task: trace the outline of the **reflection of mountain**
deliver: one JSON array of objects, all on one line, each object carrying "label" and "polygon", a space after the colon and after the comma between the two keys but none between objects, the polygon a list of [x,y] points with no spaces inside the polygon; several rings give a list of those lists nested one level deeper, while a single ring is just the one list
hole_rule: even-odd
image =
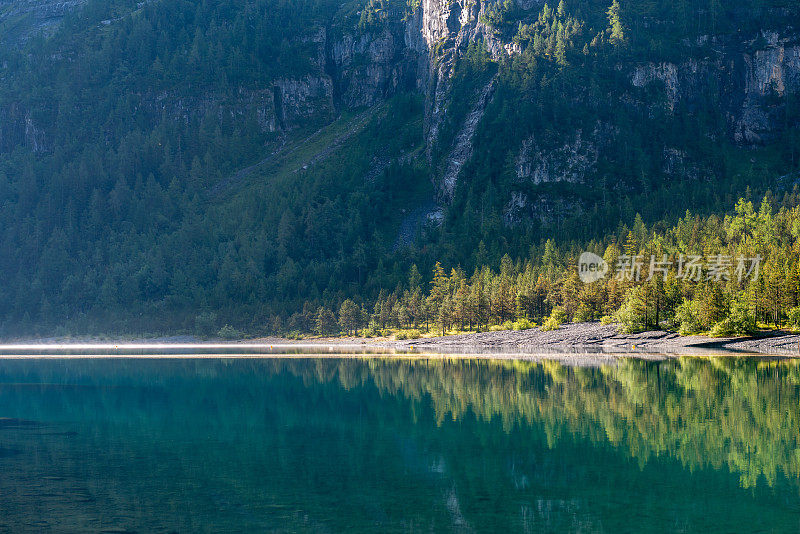
[{"label": "reflection of mountain", "polygon": [[[798,364],[689,359],[657,363],[627,361],[605,369],[566,368],[558,364],[448,360],[320,360],[93,361],[0,361],[0,415],[39,424],[0,424],[0,528],[26,521],[146,531],[240,528],[245,530],[382,531],[615,531],[633,525],[662,525],[669,530],[700,530],[711,526],[736,531],[757,517],[765,529],[781,530],[797,523]],[[756,483],[761,473],[770,484]]]}]

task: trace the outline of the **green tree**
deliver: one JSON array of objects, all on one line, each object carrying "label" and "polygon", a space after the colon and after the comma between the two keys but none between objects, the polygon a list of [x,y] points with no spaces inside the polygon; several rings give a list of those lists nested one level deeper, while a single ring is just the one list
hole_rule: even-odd
[{"label": "green tree", "polygon": [[337,322],[336,317],[330,309],[323,306],[318,308],[315,320],[316,333],[321,336],[327,336],[335,333],[337,326]]},{"label": "green tree", "polygon": [[350,299],[346,299],[341,305],[339,312],[339,318],[338,323],[348,336],[353,332],[356,336],[361,325],[361,309]]},{"label": "green tree", "polygon": [[625,32],[621,17],[621,7],[618,0],[613,0],[613,1],[607,12],[609,24],[609,42],[615,45],[621,45],[625,40]]}]

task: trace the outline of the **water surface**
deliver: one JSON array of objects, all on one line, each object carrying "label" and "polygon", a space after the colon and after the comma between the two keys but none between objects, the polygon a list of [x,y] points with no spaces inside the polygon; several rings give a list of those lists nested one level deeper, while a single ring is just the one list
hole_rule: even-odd
[{"label": "water surface", "polygon": [[739,358],[686,358],[665,361],[619,360],[613,365],[591,368],[506,360],[358,358],[206,359],[0,359],[0,531],[217,532],[617,532],[626,531],[783,532],[800,530],[800,367],[797,362]]}]

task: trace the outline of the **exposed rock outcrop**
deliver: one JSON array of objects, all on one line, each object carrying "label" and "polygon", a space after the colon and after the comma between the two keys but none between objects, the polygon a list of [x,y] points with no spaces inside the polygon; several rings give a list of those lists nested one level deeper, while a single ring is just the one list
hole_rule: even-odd
[{"label": "exposed rock outcrop", "polygon": [[612,125],[598,123],[589,133],[579,129],[569,136],[564,144],[556,146],[538,140],[536,134],[523,141],[516,163],[516,174],[519,181],[537,185],[545,183],[565,182],[577,184],[585,181],[595,170],[600,152],[618,134]]},{"label": "exposed rock outcrop", "polygon": [[[259,87],[237,87],[225,94],[182,95],[178,93],[140,94],[141,104],[157,121],[164,114],[190,122],[213,111],[222,119],[239,120],[254,117],[263,132],[285,132],[311,125],[322,125],[334,119],[341,110],[372,106],[403,90],[415,89],[424,95],[426,153],[434,169],[433,179],[444,201],[451,199],[467,163],[474,153],[473,140],[493,94],[494,82],[474,89],[475,100],[460,117],[448,116],[452,111],[454,69],[470,44],[481,42],[491,58],[498,62],[521,52],[521,46],[485,23],[487,11],[498,0],[421,0],[413,12],[387,10],[378,23],[359,29],[350,22],[332,21],[329,26],[309,27],[305,34],[292,37],[292,44],[301,44],[309,67],[305,73],[288,73]],[[650,106],[653,113],[676,113],[682,109],[703,108],[710,101],[719,102],[720,113],[727,118],[730,137],[744,146],[768,142],[781,132],[784,95],[800,92],[800,47],[797,32],[787,27],[782,33],[764,32],[758,37],[701,35],[684,43],[686,51],[678,60],[634,65],[621,59],[618,68],[630,81],[619,97],[633,105]],[[581,185],[593,176],[606,144],[615,136],[614,126],[599,124],[595,127],[556,133],[552,140],[539,132],[520,143],[515,169],[518,183],[528,186],[562,182]],[[27,21],[15,30],[19,43],[35,32],[47,34],[63,16],[86,0],[0,0],[0,22],[14,20]],[[0,102],[0,150],[9,151],[21,145],[39,153],[50,149],[46,121],[38,120],[19,102]],[[704,174],[679,147],[664,147],[663,172],[667,175],[695,177]],[[517,14],[529,12],[534,19],[544,0],[515,0]],[[533,200],[520,193],[509,199],[509,213],[518,213]],[[663,88],[662,103],[643,98],[655,88]],[[444,124],[448,124],[446,139],[441,138]]]},{"label": "exposed rock outcrop", "polygon": [[418,53],[406,43],[406,26],[395,22],[387,25],[376,32],[359,32],[349,33],[330,43],[328,50],[328,71],[334,81],[337,100],[344,107],[352,108],[371,105],[394,94],[400,89],[414,89],[417,81]]},{"label": "exposed rock outcrop", "polygon": [[[710,97],[721,105],[729,123],[731,137],[737,142],[743,144],[759,144],[772,140],[783,125],[778,117],[782,111],[782,105],[769,101],[772,96],[783,97],[787,92],[794,93],[800,90],[800,45],[790,44],[797,41],[797,35],[778,36],[775,32],[761,37],[763,47],[751,52],[741,52],[742,43],[721,39],[706,38],[701,44],[710,44],[713,55],[701,60],[691,59],[681,63],[667,63],[637,65],[632,71],[630,79],[634,87],[643,88],[655,82],[663,84],[666,107],[673,112],[677,106],[684,105],[690,108],[703,105],[705,97]],[[751,46],[759,44],[754,41]]]},{"label": "exposed rock outcrop", "polygon": [[29,110],[16,103],[12,103],[5,106],[0,106],[0,151],[11,151],[17,146],[22,146],[35,153],[42,153],[48,151],[50,146],[45,130],[35,118]]},{"label": "exposed rock outcrop", "polygon": [[499,60],[515,50],[514,47],[509,48],[496,36],[494,31],[481,22],[482,16],[493,2],[486,0],[422,0],[421,33],[430,55],[427,75],[426,108],[425,124],[427,141],[430,155],[430,149],[438,140],[439,132],[447,111],[447,102],[452,88],[450,83],[456,63],[470,43],[482,41],[494,60]]},{"label": "exposed rock outcrop", "polygon": [[50,36],[58,27],[66,15],[84,4],[87,0],[0,0],[0,43],[7,45],[19,45],[38,35]]},{"label": "exposed rock outcrop", "polygon": [[481,119],[483,118],[486,107],[495,87],[495,77],[481,91],[474,106],[467,116],[455,140],[453,148],[445,162],[445,169],[442,175],[441,184],[441,191],[446,199],[452,199],[459,176],[463,166],[472,157],[473,147],[473,139]]},{"label": "exposed rock outcrop", "polygon": [[324,122],[331,120],[334,116],[335,108],[333,98],[333,84],[330,78],[326,76],[313,76],[309,75],[300,79],[282,79],[275,82],[274,101],[275,109],[278,120],[283,128],[291,128],[305,121],[314,120]]},{"label": "exposed rock outcrop", "polygon": [[503,211],[503,223],[510,227],[528,224],[532,221],[539,221],[547,225],[583,212],[584,207],[574,199],[550,194],[538,193],[534,194],[516,190],[511,192],[510,197]]}]

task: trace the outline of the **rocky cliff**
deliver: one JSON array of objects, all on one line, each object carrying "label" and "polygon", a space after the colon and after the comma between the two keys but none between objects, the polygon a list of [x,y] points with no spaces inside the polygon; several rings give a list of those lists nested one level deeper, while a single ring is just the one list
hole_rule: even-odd
[{"label": "rocky cliff", "polygon": [[[374,105],[401,91],[416,91],[424,96],[426,153],[441,201],[451,200],[474,151],[474,142],[494,93],[495,79],[483,80],[467,93],[469,102],[454,102],[453,79],[455,69],[469,45],[479,43],[494,63],[504,65],[522,50],[519,42],[487,23],[487,14],[498,5],[492,0],[422,0],[417,4],[388,6],[374,24],[359,28],[350,20],[332,20],[293,37],[293,45],[301,45],[306,52],[309,68],[302,74],[279,75],[265,87],[242,86],[223,94],[212,91],[187,96],[179,91],[141,94],[142,106],[186,119],[212,108],[230,116],[254,117],[264,132],[289,132],[300,127],[324,124],[334,119],[341,110]],[[651,62],[621,58],[615,68],[626,75],[628,86],[618,88],[618,100],[626,105],[663,108],[674,114],[683,109],[702,108],[711,93],[728,125],[731,140],[749,146],[772,142],[782,129],[787,96],[800,92],[800,34],[790,25],[780,31],[764,31],[753,34],[701,35],[686,41],[674,60]],[[535,185],[560,182],[578,184],[594,178],[596,163],[615,134],[615,125],[598,120],[596,126],[566,129],[544,136],[541,131],[517,140],[513,156],[517,183]],[[83,0],[0,0],[0,39],[20,44],[33,35],[52,32],[65,13],[80,6]],[[52,149],[46,126],[22,101],[0,101],[0,150],[9,151],[20,145],[40,153]],[[664,147],[664,168],[673,173],[682,168],[696,169],[679,147]],[[541,0],[517,0],[513,7],[520,22],[535,20],[544,5]],[[519,208],[522,198],[519,193],[508,203]],[[442,126],[450,121],[449,134],[442,138]],[[652,100],[643,96],[654,92],[663,98]]]},{"label": "rocky cliff", "polygon": [[694,58],[681,62],[650,63],[633,67],[630,78],[633,87],[644,88],[655,83],[661,85],[666,104],[672,112],[680,105],[699,106],[710,89],[722,103],[729,122],[731,136],[738,142],[744,144],[764,143],[772,140],[780,124],[778,116],[783,105],[782,100],[786,95],[800,91],[800,47],[797,43],[800,35],[791,30],[783,34],[768,32],[741,41],[704,36],[698,40],[697,47],[702,46],[707,55],[699,59]]},{"label": "rocky cliff", "polygon": [[87,0],[0,0],[0,43],[6,46],[19,46],[33,37],[42,35],[47,36],[57,30],[62,20],[67,14],[83,5]]}]

